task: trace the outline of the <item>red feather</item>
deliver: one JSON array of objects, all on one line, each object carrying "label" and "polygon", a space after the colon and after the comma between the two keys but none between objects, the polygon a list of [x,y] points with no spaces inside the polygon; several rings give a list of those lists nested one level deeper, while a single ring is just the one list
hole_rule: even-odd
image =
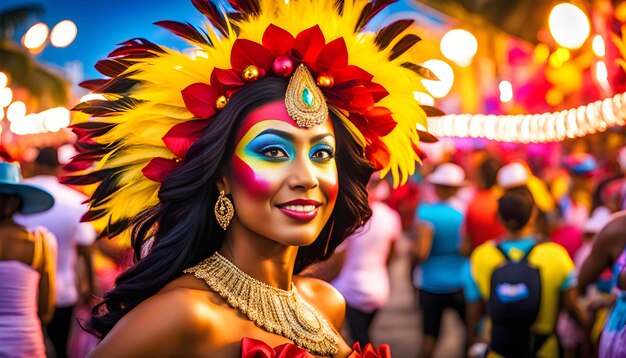
[{"label": "red feather", "polygon": [[202,44],[209,45],[209,42],[195,27],[188,23],[184,23],[173,21],[159,21],[154,24],[164,28],[185,39]]}]

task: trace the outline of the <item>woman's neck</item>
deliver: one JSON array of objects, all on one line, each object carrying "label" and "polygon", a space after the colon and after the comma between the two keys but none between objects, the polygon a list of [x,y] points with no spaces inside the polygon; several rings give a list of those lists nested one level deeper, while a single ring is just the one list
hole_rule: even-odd
[{"label": "woman's neck", "polygon": [[278,243],[270,239],[242,232],[233,227],[228,233],[219,251],[222,255],[244,272],[252,277],[269,285],[284,290],[290,290],[292,281],[293,271],[298,250],[297,246],[286,246]]}]

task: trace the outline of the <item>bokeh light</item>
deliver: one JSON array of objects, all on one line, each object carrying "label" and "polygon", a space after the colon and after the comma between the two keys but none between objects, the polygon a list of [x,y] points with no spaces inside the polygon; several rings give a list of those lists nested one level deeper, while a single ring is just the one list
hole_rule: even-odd
[{"label": "bokeh light", "polygon": [[0,71],[0,89],[5,88],[8,84],[8,77],[4,72]]},{"label": "bokeh light", "polygon": [[566,3],[562,3],[555,6],[552,10],[549,16],[549,29],[555,41],[561,46],[570,49],[576,49],[581,47],[588,37],[590,32],[590,26],[589,19],[581,9],[572,4]]},{"label": "bokeh light", "polygon": [[10,87],[5,87],[0,89],[0,108],[2,108],[6,107],[11,103],[13,98],[13,93]]},{"label": "bokeh light", "polygon": [[440,48],[443,55],[448,59],[460,66],[467,66],[471,64],[472,59],[476,53],[478,48],[478,44],[474,35],[467,31],[462,29],[452,29],[443,36],[440,43]]},{"label": "bokeh light", "polygon": [[500,101],[504,103],[510,102],[513,98],[513,91],[512,84],[508,81],[504,80],[502,81],[501,81],[499,85],[500,97]]},{"label": "bokeh light", "polygon": [[595,55],[599,57],[604,57],[606,53],[605,43],[604,40],[601,35],[597,35],[593,37],[592,44],[592,48]]},{"label": "bokeh light", "polygon": [[69,46],[73,42],[76,37],[77,33],[77,28],[73,21],[67,20],[63,20],[53,27],[50,36],[50,41],[52,45],[59,48],[63,48]]},{"label": "bokeh light", "polygon": [[11,122],[24,118],[26,114],[26,106],[23,102],[19,101],[14,101],[16,102],[11,103],[7,109],[6,115],[7,119]]},{"label": "bokeh light", "polygon": [[45,43],[48,36],[49,30],[48,26],[45,24],[40,22],[32,26],[26,33],[23,38],[23,44],[26,48],[31,50],[35,50],[42,47]]}]

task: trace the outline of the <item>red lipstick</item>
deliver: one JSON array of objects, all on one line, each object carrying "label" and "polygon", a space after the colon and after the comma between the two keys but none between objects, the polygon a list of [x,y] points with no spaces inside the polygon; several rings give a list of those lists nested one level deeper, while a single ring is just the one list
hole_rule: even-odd
[{"label": "red lipstick", "polygon": [[282,213],[288,217],[295,220],[300,221],[307,222],[313,220],[316,216],[318,212],[318,207],[322,204],[316,200],[308,199],[296,199],[277,205],[277,206]]}]

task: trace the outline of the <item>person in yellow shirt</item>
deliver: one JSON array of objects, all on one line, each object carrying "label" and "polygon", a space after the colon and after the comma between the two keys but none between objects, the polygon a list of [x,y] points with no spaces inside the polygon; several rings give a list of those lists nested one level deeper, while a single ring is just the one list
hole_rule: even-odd
[{"label": "person in yellow shirt", "polygon": [[537,214],[532,194],[525,186],[506,192],[498,203],[498,215],[507,232],[501,243],[496,245],[492,240],[481,245],[472,253],[470,260],[470,273],[466,289],[467,311],[467,330],[470,340],[486,308],[491,325],[489,347],[487,357],[558,357],[558,344],[554,333],[556,320],[559,309],[562,305],[582,327],[586,328],[588,319],[586,314],[578,305],[576,298],[576,279],[574,271],[574,264],[564,248],[554,243],[537,243],[534,221]]}]

